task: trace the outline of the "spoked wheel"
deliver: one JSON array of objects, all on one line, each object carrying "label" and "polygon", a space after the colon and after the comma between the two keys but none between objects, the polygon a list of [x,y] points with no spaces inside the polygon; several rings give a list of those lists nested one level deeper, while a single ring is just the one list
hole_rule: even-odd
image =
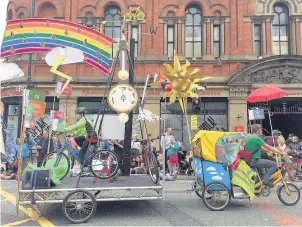
[{"label": "spoked wheel", "polygon": [[65,198],[62,205],[63,214],[71,223],[76,224],[84,223],[91,219],[95,212],[96,212],[97,204],[95,197],[90,193],[84,190],[75,190],[68,194]]},{"label": "spoked wheel", "polygon": [[153,183],[156,184],[158,183],[159,179],[159,172],[157,160],[155,156],[152,152],[148,152],[146,155],[147,162],[147,166],[148,172],[150,176]]},{"label": "spoked wheel", "polygon": [[292,206],[296,204],[300,199],[300,191],[298,187],[294,184],[289,182],[285,183],[283,183],[277,190],[278,197],[281,202],[285,205],[288,206]]},{"label": "spoked wheel", "polygon": [[203,198],[202,195],[202,188],[200,188],[197,186],[197,182],[195,181],[193,186],[194,192],[195,190],[196,195],[202,199]]},{"label": "spoked wheel", "polygon": [[211,183],[205,187],[202,194],[202,198],[207,208],[214,211],[221,211],[225,209],[229,203],[231,198],[230,195],[230,193],[226,186],[220,183]]},{"label": "spoked wheel", "polygon": [[62,180],[66,177],[69,172],[70,168],[70,161],[67,155],[63,152],[58,152],[60,153],[54,152],[50,152],[44,157],[41,163],[41,166],[45,167],[43,168],[51,169],[53,173],[56,177],[58,179],[61,181]]},{"label": "spoked wheel", "polygon": [[[93,175],[97,177],[101,171],[102,171],[106,164],[108,168],[109,168],[111,176],[113,177],[117,174],[119,167],[119,162],[118,158],[114,152],[110,151],[100,151],[93,155],[93,156],[91,160],[91,171]],[[104,171],[99,177],[99,178],[104,179],[108,179],[109,177],[106,171]]]}]

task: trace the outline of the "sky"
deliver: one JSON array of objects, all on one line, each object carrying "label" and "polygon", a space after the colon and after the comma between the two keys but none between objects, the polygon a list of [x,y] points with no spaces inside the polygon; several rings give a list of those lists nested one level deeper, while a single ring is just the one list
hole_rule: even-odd
[{"label": "sky", "polygon": [[2,42],[4,34],[6,23],[7,8],[8,0],[0,0],[0,44],[2,44]]}]

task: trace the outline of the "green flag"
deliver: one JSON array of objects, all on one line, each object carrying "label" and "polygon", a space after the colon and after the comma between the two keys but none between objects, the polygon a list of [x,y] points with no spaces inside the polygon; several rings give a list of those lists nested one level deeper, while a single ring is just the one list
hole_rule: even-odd
[{"label": "green flag", "polygon": [[38,101],[41,102],[45,102],[45,93],[35,91],[31,90],[30,89],[28,100]]}]

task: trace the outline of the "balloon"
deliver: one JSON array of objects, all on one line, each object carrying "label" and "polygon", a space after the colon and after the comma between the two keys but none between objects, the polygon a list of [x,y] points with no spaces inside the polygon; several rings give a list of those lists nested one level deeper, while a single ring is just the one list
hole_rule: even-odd
[{"label": "balloon", "polygon": [[171,92],[172,90],[173,89],[171,84],[167,84],[165,87],[165,92]]}]

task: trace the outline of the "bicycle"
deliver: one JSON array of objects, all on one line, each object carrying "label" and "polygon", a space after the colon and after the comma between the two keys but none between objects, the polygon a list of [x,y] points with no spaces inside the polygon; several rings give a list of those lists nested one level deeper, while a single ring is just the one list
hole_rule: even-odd
[{"label": "bicycle", "polygon": [[[276,158],[278,169],[275,173],[271,175],[270,180],[270,181],[275,187],[279,182],[283,183],[278,187],[277,192],[278,197],[279,199],[284,205],[291,206],[295,205],[300,199],[300,191],[298,187],[294,184],[290,182],[286,182],[284,177],[288,167],[286,165],[283,161],[282,163],[282,157],[276,157]],[[263,184],[263,181],[257,169],[253,169],[255,170],[256,179],[255,190],[254,195],[267,197],[270,193],[270,187]],[[284,196],[283,198],[283,193],[288,196],[291,196],[295,191],[297,194],[297,198],[292,202],[286,202]]]},{"label": "bicycle", "polygon": [[[86,164],[90,172],[96,177],[94,181],[98,178],[102,179],[106,179],[110,178],[111,182],[113,177],[117,174],[119,168],[119,164],[118,159],[115,153],[111,151],[107,150],[105,151],[98,148],[98,139],[91,139],[91,145],[87,149],[86,160]],[[41,163],[42,166],[50,168],[56,173],[60,180],[63,180],[67,175],[74,160],[78,161],[80,164],[79,149],[74,148],[70,145],[66,136],[64,135],[60,135],[60,141],[62,145],[62,148],[56,152],[51,152],[46,155],[43,159]],[[110,171],[103,171],[109,168]],[[69,158],[68,155],[72,157],[73,158]]]},{"label": "bicycle", "polygon": [[140,12],[140,7],[131,7],[130,6],[129,11],[131,11],[125,14],[125,20],[128,21],[136,21],[143,20],[145,19],[145,15],[141,10]]},{"label": "bicycle", "polygon": [[[148,140],[148,139],[140,141],[142,144],[142,150],[144,158],[145,165],[147,170],[147,172],[150,176],[151,179],[154,184],[157,184],[159,180],[159,174],[158,163],[156,157],[152,151],[151,150],[151,143],[150,143],[152,139]],[[159,139],[159,137],[155,138],[158,139]]]}]

